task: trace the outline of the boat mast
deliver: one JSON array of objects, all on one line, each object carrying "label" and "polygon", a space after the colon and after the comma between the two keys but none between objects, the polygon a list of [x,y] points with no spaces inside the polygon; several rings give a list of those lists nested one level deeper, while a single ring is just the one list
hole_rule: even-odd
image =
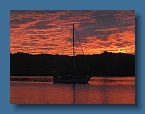
[{"label": "boat mast", "polygon": [[75,77],[75,66],[76,68],[75,63],[75,50],[74,45],[75,47],[74,40],[74,35],[75,31],[74,24],[73,25],[73,72]]}]

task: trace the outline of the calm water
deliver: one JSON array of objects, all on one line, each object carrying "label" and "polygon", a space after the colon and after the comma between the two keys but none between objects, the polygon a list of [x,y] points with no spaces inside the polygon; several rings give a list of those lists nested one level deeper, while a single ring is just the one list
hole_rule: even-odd
[{"label": "calm water", "polygon": [[[11,85],[10,90],[11,98],[10,100],[11,104],[135,104],[135,78],[133,77],[114,77],[110,78],[98,77],[92,77],[89,82],[89,84],[53,84],[52,79],[53,78],[47,77],[28,77],[32,80],[23,82],[19,81],[11,81]],[[42,79],[48,80],[51,82],[42,82]],[[17,78],[19,77],[11,76],[11,78]],[[33,81],[33,79],[37,79],[38,80]],[[20,77],[24,79],[24,76]]]}]

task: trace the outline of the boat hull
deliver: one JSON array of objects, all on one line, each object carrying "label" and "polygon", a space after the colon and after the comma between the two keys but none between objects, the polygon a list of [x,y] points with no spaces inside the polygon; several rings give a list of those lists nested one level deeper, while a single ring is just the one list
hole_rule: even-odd
[{"label": "boat hull", "polygon": [[91,77],[87,77],[79,78],[68,78],[70,79],[57,78],[54,77],[53,80],[54,83],[88,83],[88,82]]}]

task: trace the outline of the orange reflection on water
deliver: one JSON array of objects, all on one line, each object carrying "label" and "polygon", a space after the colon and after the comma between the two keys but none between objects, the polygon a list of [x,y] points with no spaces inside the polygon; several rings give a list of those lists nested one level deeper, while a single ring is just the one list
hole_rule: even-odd
[{"label": "orange reflection on water", "polygon": [[[110,78],[98,77],[92,77],[88,84],[54,84],[51,82],[27,82],[11,81],[11,91],[10,89],[11,97],[11,104],[135,104],[135,78],[133,77],[114,77]],[[48,77],[42,77],[43,79]],[[37,78],[39,77],[34,77]]]}]

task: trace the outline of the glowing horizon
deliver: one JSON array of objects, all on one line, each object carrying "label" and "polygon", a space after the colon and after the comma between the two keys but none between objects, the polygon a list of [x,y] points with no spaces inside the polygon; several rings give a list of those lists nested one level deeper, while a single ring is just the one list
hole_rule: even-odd
[{"label": "glowing horizon", "polygon": [[[132,10],[61,10],[50,10],[46,11],[40,10],[41,11],[29,10],[31,11],[23,10],[11,10],[10,14],[10,53],[15,53],[20,52],[34,54],[49,54],[56,55],[54,54],[65,55],[72,55],[72,24],[75,24],[75,28],[78,34],[85,54],[99,54],[105,51],[110,52],[116,53],[120,53],[135,54],[135,12]],[[82,54],[81,49],[79,45],[75,34],[75,46],[76,54]]]}]

